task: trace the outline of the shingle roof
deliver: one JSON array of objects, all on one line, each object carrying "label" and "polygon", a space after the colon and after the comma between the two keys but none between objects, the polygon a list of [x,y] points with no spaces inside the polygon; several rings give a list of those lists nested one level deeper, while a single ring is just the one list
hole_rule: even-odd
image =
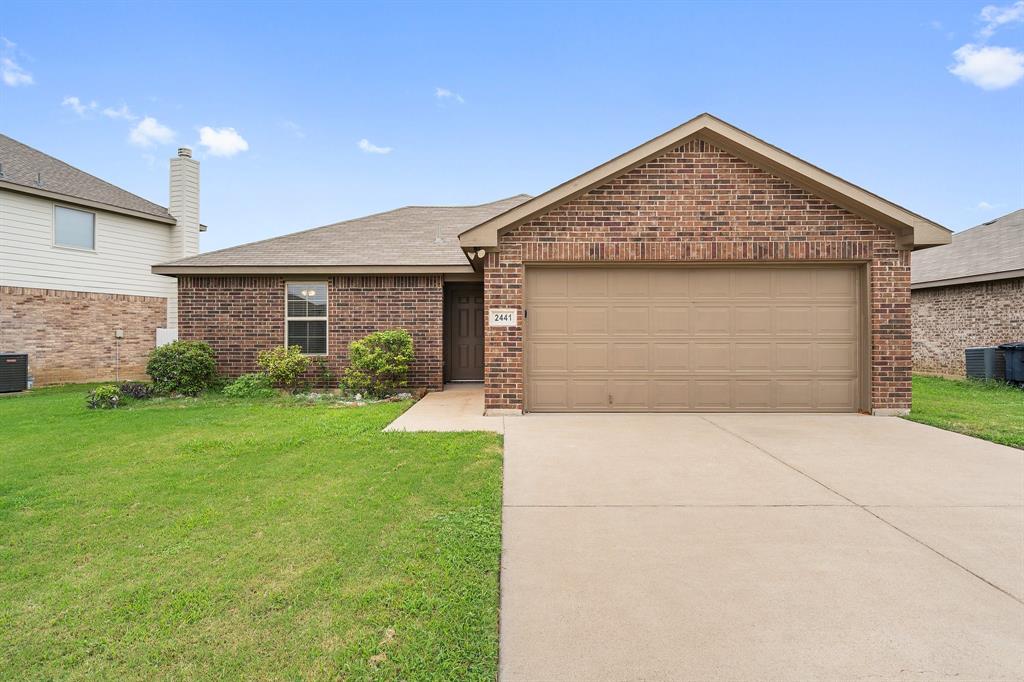
[{"label": "shingle roof", "polygon": [[12,189],[24,188],[35,193],[55,194],[68,197],[69,204],[76,199],[157,217],[166,222],[173,222],[173,218],[165,207],[156,204],[120,188],[0,133],[0,163],[2,167],[0,186]]},{"label": "shingle roof", "polygon": [[522,194],[489,203],[472,206],[409,206],[273,238],[202,254],[156,266],[166,275],[176,268],[305,267],[388,266],[468,266],[468,261],[459,244],[458,235],[467,229],[516,206],[529,199],[528,195]]},{"label": "shingle roof", "polygon": [[911,281],[912,285],[970,277],[987,276],[986,279],[998,279],[992,274],[1024,270],[1024,208],[1004,216],[953,235],[951,244],[928,249],[913,253]]}]

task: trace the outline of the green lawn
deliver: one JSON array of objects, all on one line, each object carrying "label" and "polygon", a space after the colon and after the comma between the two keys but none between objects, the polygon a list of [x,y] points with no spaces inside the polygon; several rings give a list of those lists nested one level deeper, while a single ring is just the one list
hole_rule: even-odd
[{"label": "green lawn", "polygon": [[912,410],[909,419],[941,428],[1024,449],[1024,391],[1001,383],[970,380],[956,380],[916,375],[913,379],[913,397]]},{"label": "green lawn", "polygon": [[294,405],[281,399],[245,402],[214,397],[143,404],[111,411],[86,410],[83,387],[66,387],[0,400],[0,679],[494,679],[496,672],[501,458],[499,437],[487,434],[381,434],[379,430],[408,406],[394,403],[357,408]]}]

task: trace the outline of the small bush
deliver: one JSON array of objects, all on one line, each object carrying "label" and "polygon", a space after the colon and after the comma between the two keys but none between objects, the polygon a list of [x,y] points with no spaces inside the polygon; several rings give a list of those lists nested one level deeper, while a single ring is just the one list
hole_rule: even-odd
[{"label": "small bush", "polygon": [[362,339],[354,341],[349,345],[349,365],[345,370],[342,382],[342,388],[348,391],[361,393],[373,397],[382,397],[406,386],[409,368],[414,358],[414,349],[411,334],[402,328],[371,333]]},{"label": "small bush", "polygon": [[152,379],[156,390],[167,393],[179,393],[187,395],[195,395],[212,386],[217,379],[215,354],[206,342],[179,340],[156,348],[151,352],[146,371]]},{"label": "small bush", "polygon": [[121,398],[121,393],[119,387],[112,384],[99,386],[88,394],[87,399],[87,404],[90,409],[114,409],[119,405]]},{"label": "small bush", "polygon": [[149,384],[141,382],[128,381],[124,382],[119,385],[119,390],[122,397],[129,398],[136,400],[143,400],[151,398],[154,393],[153,386]]},{"label": "small bush", "polygon": [[314,360],[315,367],[314,368],[319,385],[325,388],[329,388],[335,384],[335,375],[331,370],[328,362],[325,357],[316,357]]},{"label": "small bush", "polygon": [[260,373],[252,373],[239,376],[236,380],[224,387],[223,395],[234,398],[261,398],[270,397],[275,394],[270,378],[266,374]]},{"label": "small bush", "polygon": [[300,346],[294,345],[290,347],[279,346],[267,351],[260,352],[258,359],[258,364],[266,373],[273,385],[291,390],[295,390],[301,385],[303,377],[310,364],[310,358],[303,354]]}]

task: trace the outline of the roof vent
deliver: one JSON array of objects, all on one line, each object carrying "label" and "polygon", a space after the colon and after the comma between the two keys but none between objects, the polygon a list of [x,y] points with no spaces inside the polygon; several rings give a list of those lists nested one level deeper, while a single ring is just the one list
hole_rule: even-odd
[{"label": "roof vent", "polygon": [[178,150],[178,156],[185,158],[192,158],[192,150],[187,147],[179,147]]},{"label": "roof vent", "polygon": [[983,227],[984,226],[990,225],[995,223],[998,221],[998,217],[997,219],[993,219],[989,221],[982,223]]},{"label": "roof vent", "polygon": [[39,187],[43,187],[44,184],[42,179],[41,172],[37,172],[37,177],[35,181],[36,186]]}]

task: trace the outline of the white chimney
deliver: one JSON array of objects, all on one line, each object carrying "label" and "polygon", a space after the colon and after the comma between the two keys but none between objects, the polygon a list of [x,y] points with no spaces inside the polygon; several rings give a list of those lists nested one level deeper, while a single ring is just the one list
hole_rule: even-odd
[{"label": "white chimney", "polygon": [[170,160],[170,186],[168,210],[178,223],[172,229],[172,246],[175,259],[197,255],[199,251],[200,215],[200,185],[199,162],[193,158],[191,149],[184,147],[178,149],[178,155]]}]

